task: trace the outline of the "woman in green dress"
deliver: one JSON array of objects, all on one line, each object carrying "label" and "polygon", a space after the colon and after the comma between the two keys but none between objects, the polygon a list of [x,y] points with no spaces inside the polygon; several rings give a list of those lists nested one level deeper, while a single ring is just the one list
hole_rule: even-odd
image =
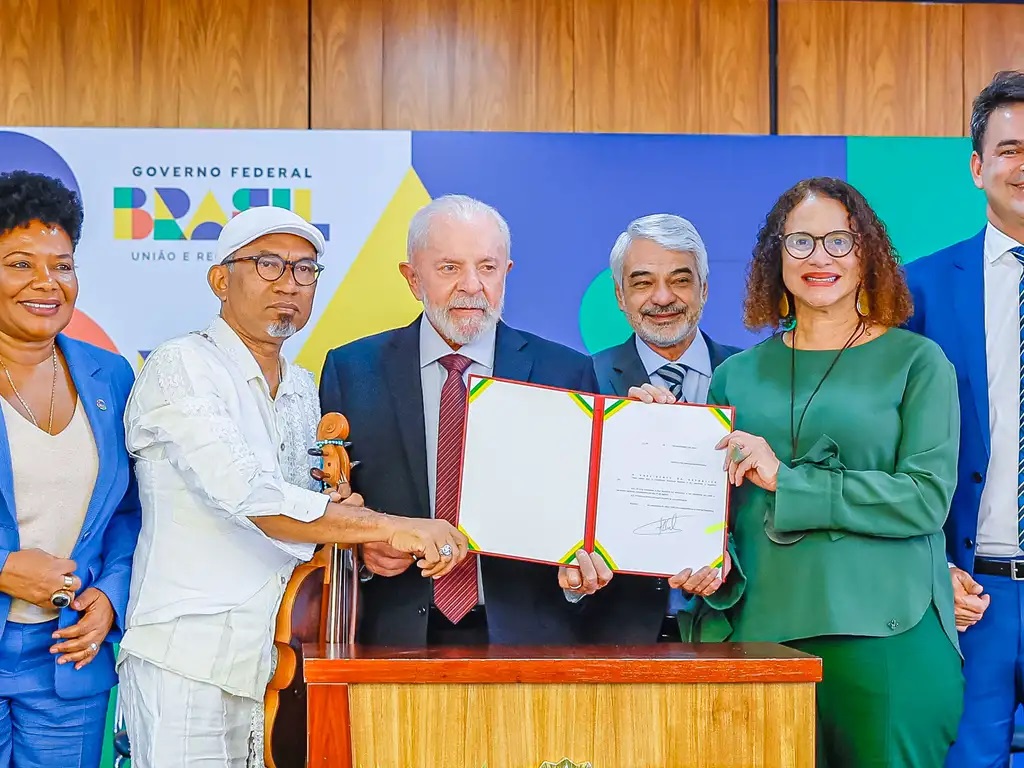
[{"label": "woman in green dress", "polygon": [[[736,565],[721,592],[735,599],[700,606],[689,640],[710,640],[708,628],[731,627],[730,642],[777,642],[823,658],[823,681],[817,688],[819,766],[941,768],[961,714],[963,680],[942,528],[955,486],[958,443],[958,402],[954,369],[934,342],[898,327],[912,314],[910,296],[886,229],[859,192],[838,179],[820,178],[802,181],[779,198],[758,235],[747,285],[745,324],[753,330],[769,327],[781,332],[720,364],[713,376],[708,402],[735,406],[736,430],[719,444],[732,486],[731,529]],[[646,385],[630,394],[648,402],[672,400],[668,392]]]}]

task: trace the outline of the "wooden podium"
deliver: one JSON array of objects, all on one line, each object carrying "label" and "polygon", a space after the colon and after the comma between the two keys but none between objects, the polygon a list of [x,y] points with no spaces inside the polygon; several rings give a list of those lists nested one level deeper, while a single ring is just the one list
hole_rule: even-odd
[{"label": "wooden podium", "polygon": [[343,646],[304,646],[304,674],[308,695],[308,767],[329,768],[534,768],[561,763],[608,768],[790,768],[814,765],[815,729],[815,683],[821,680],[821,659],[772,644],[661,644],[641,647],[403,649]]}]

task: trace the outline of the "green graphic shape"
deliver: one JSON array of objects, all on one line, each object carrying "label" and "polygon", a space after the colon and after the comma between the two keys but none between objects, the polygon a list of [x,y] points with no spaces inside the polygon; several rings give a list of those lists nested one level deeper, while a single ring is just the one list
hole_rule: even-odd
[{"label": "green graphic shape", "polygon": [[632,330],[620,309],[615,296],[614,283],[610,269],[605,269],[595,277],[586,290],[581,301],[579,313],[579,325],[583,342],[589,355],[621,343],[628,338]]},{"label": "green graphic shape", "polygon": [[852,137],[847,139],[847,180],[863,193],[885,224],[904,264],[977,234],[986,223],[984,194],[974,186],[969,167],[971,144],[968,138],[908,138]]}]

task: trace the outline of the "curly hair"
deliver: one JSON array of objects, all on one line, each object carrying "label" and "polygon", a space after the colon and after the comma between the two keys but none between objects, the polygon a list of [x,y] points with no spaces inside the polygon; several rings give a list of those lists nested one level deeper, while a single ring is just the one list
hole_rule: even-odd
[{"label": "curly hair", "polygon": [[[816,177],[801,181],[781,195],[767,216],[758,234],[747,276],[746,296],[744,303],[744,324],[753,332],[766,327],[777,330],[781,320],[779,307],[785,290],[782,274],[783,239],[785,223],[791,212],[812,193],[840,202],[849,214],[851,229],[857,236],[863,289],[866,293],[869,313],[866,320],[874,324],[891,327],[902,325],[912,314],[912,300],[898,256],[884,225],[859,191],[844,180],[828,177]],[[792,308],[792,297],[786,293]]]},{"label": "curly hair", "polygon": [[0,174],[0,235],[5,235],[13,230],[25,227],[35,220],[52,227],[61,227],[69,237],[74,249],[80,240],[84,214],[80,198],[74,191],[70,190],[58,179],[35,173],[19,170]]}]

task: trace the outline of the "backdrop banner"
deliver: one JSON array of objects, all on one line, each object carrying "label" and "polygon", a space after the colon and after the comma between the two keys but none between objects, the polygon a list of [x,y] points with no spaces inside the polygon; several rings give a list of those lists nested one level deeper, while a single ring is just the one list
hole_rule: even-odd
[{"label": "backdrop banner", "polygon": [[510,223],[514,266],[508,280],[505,316],[509,323],[591,353],[624,340],[630,332],[615,302],[607,257],[616,237],[633,218],[658,211],[690,218],[706,242],[710,260],[709,295],[702,325],[718,341],[747,347],[760,337],[742,327],[741,313],[747,266],[756,234],[775,199],[791,184],[816,174],[846,178],[863,191],[885,221],[905,262],[979,231],[984,222],[984,198],[969,178],[969,140],[824,137],[618,135],[372,131],[304,131],[20,128],[0,130],[0,170],[29,169],[58,176],[82,194],[87,215],[77,259],[81,285],[78,314],[69,332],[120,352],[138,367],[153,347],[172,336],[203,327],[218,307],[205,281],[218,233],[230,216],[249,207],[269,204],[290,208],[321,228],[328,243],[311,322],[285,346],[290,358],[318,375],[328,349],[409,322],[420,309],[396,267],[405,257],[406,230],[412,214],[432,198],[457,191],[494,204]]}]

